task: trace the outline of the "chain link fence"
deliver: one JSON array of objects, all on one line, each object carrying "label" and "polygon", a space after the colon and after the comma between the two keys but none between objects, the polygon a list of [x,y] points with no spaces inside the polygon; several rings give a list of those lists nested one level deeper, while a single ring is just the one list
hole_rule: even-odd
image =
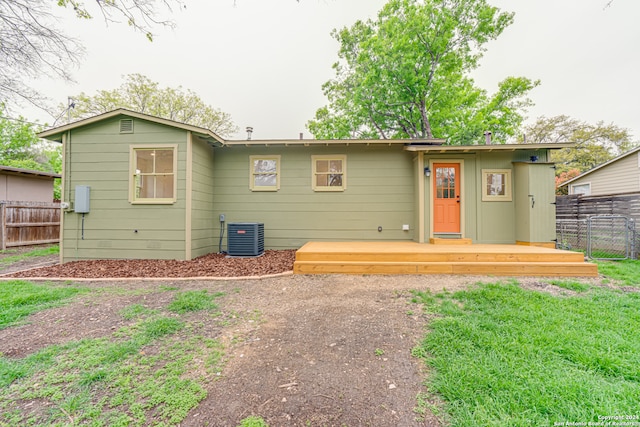
[{"label": "chain link fence", "polygon": [[586,256],[593,259],[606,260],[636,259],[638,255],[638,238],[640,237],[636,231],[634,220],[625,216],[613,215],[600,215],[574,220],[560,220],[556,221],[557,248],[584,252]]}]

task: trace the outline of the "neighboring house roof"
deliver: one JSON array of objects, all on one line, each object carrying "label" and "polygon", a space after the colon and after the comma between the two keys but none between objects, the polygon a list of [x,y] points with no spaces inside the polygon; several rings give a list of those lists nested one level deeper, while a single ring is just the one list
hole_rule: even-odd
[{"label": "neighboring house roof", "polygon": [[588,175],[609,165],[640,151],[640,146],[635,148],[614,158],[583,173],[559,185],[559,187],[563,187],[568,185],[576,180],[581,179]]},{"label": "neighboring house roof", "polygon": [[56,141],[60,141],[64,133],[70,130],[84,126],[117,116],[122,115],[145,120],[156,123],[190,131],[208,140],[212,140],[218,143],[223,143],[223,139],[212,131],[204,128],[154,116],[121,108],[112,111],[94,116],[44,131],[39,133],[37,137]]},{"label": "neighboring house roof", "polygon": [[0,165],[0,172],[7,172],[12,174],[27,175],[45,177],[55,178],[59,178],[63,177],[60,174],[48,172],[34,170],[30,170],[12,167]]}]

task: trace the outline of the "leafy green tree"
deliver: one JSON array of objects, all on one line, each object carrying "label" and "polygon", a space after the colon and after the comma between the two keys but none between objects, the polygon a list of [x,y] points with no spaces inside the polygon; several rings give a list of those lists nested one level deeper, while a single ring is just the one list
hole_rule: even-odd
[{"label": "leafy green tree", "polygon": [[529,143],[545,143],[572,142],[577,145],[573,148],[567,148],[560,150],[553,150],[551,160],[556,163],[556,172],[557,176],[575,169],[584,172],[625,152],[637,145],[628,129],[620,128],[612,123],[608,124],[601,121],[593,124],[578,120],[565,115],[550,117],[539,117],[535,123],[525,127],[523,138]]},{"label": "leafy green tree", "polygon": [[509,77],[500,83],[497,93],[491,95],[475,86],[468,73],[477,67],[487,42],[498,37],[513,20],[513,14],[504,12],[482,0],[390,0],[379,13],[376,20],[359,21],[350,27],[332,31],[332,36],[340,43],[339,60],[333,67],[337,76],[322,86],[330,104],[317,110],[315,118],[306,124],[316,138],[431,138],[435,137],[448,138],[451,144],[471,144],[482,138],[483,131],[490,130],[497,142],[503,142],[517,134],[523,119],[523,110],[532,103],[525,95],[540,82],[521,77]]},{"label": "leafy green tree", "polygon": [[[39,127],[35,124],[27,122],[22,118],[18,120],[12,120],[4,118],[0,118],[0,142],[1,146],[0,155],[0,165],[13,167],[30,170],[60,173],[62,166],[62,153],[59,145],[42,141],[36,135]],[[57,179],[54,183],[54,198],[59,199],[60,195],[60,183]]]},{"label": "leafy green tree", "polygon": [[[140,74],[130,74],[125,77],[125,81],[119,88],[112,90],[100,90],[93,96],[82,93],[73,97],[76,106],[68,111],[69,118],[73,120],[84,118],[103,113],[119,108],[125,108],[139,112],[169,119],[209,129],[221,136],[230,136],[238,130],[230,115],[204,103],[200,97],[190,90],[184,90],[180,87],[176,88],[162,88],[159,84]],[[60,114],[60,118],[66,118],[67,105],[59,107],[64,112]]]}]

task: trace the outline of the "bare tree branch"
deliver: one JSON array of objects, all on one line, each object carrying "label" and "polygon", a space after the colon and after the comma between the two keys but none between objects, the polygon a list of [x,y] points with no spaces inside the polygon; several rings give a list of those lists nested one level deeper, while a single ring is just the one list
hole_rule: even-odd
[{"label": "bare tree branch", "polygon": [[161,17],[170,15],[176,7],[184,8],[184,0],[95,0],[90,8],[80,0],[58,0],[54,2],[47,0],[0,0],[0,102],[20,105],[26,102],[46,110],[46,99],[29,85],[29,81],[44,76],[71,81],[71,70],[79,64],[84,52],[83,48],[79,41],[66,35],[61,28],[59,17],[55,13],[55,5],[72,8],[79,19],[90,19],[93,15],[91,9],[102,15],[106,22],[125,22],[135,30],[144,33],[149,40],[153,40],[152,29],[161,26],[174,27],[173,21]]}]

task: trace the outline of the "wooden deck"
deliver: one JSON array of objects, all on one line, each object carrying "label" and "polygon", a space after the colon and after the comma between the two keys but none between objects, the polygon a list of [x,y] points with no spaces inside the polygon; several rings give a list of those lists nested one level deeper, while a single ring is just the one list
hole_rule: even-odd
[{"label": "wooden deck", "polygon": [[583,253],[532,246],[475,244],[471,245],[451,244],[423,244],[406,242],[309,242],[297,251],[293,274],[449,274],[506,276],[595,277],[597,273],[597,265],[585,262]]}]

